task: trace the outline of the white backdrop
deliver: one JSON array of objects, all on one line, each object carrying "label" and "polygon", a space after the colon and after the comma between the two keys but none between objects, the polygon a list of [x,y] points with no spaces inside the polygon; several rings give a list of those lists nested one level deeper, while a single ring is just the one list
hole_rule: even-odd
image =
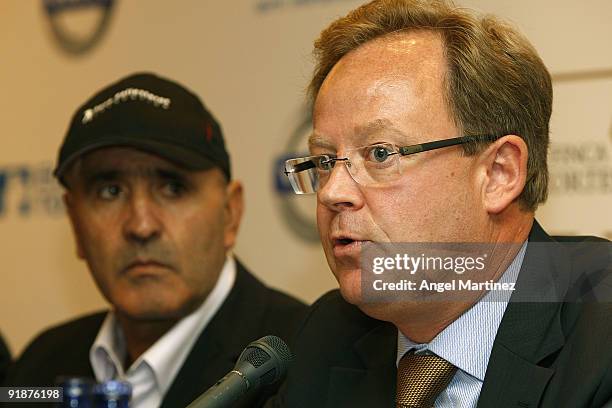
[{"label": "white backdrop", "polygon": [[[308,302],[335,285],[318,245],[298,235],[312,232],[313,200],[296,201],[276,185],[276,163],[290,149],[300,149],[307,131],[303,92],[311,71],[311,43],[325,25],[361,2],[349,0],[116,0],[103,37],[90,51],[76,56],[63,50],[51,31],[51,20],[75,38],[84,38],[95,29],[103,11],[91,8],[48,15],[42,1],[4,0],[0,6],[0,126],[3,142],[0,151],[0,254],[2,261],[0,328],[15,353],[19,353],[30,338],[44,327],[105,306],[84,265],[76,259],[71,233],[58,199],[60,191],[48,175],[73,110],[100,87],[133,71],[150,70],[180,81],[197,92],[222,123],[233,162],[234,175],[245,183],[247,208],[236,252],[267,283],[284,289]],[[464,0],[463,5],[498,14],[515,22],[530,37],[555,78],[555,99],[552,129],[552,153],[553,189],[548,203],[537,216],[552,233],[592,233],[612,237],[612,73],[612,54],[609,43],[612,36],[612,2],[605,0],[578,2],[571,0]],[[290,223],[288,212],[302,219],[302,224]]]}]

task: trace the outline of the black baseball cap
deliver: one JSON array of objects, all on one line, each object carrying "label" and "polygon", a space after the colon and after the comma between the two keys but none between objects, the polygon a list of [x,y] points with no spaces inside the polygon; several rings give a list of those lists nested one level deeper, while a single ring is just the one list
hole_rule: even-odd
[{"label": "black baseball cap", "polygon": [[77,110],[72,119],[59,153],[54,175],[63,183],[62,176],[78,157],[101,147],[120,146],[131,147],[158,155],[190,170],[202,170],[217,167],[223,172],[227,179],[231,179],[230,159],[226,149],[220,125],[196,95],[178,83],[151,73],[136,73],[111,84],[95,94]]}]

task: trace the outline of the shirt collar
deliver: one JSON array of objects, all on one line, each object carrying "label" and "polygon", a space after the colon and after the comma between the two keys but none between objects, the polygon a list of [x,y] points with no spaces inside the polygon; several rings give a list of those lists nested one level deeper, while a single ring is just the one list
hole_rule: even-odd
[{"label": "shirt collar", "polygon": [[[483,381],[497,331],[499,327],[512,292],[508,291],[490,291],[484,297],[438,334],[430,343],[418,344],[413,342],[398,331],[398,344],[397,363],[406,352],[413,349],[417,352],[431,352],[445,359],[463,371],[479,380]],[[516,283],[526,250],[527,242],[525,242],[512,262],[498,281],[500,283]]]},{"label": "shirt collar", "polygon": [[198,337],[221,306],[234,285],[236,277],[236,264],[234,259],[228,256],[217,281],[213,289],[198,309],[182,319],[166,333],[132,364],[125,373],[121,362],[125,361],[126,351],[125,340],[113,312],[109,312],[90,350],[90,361],[97,380],[102,381],[117,377],[129,377],[131,371],[135,370],[143,364],[147,365],[152,371],[162,395],[167,391]]}]

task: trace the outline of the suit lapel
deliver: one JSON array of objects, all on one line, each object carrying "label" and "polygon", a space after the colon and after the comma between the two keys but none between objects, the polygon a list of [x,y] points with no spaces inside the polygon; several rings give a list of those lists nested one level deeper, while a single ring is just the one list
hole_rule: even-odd
[{"label": "suit lapel", "polygon": [[217,342],[209,340],[214,335],[210,335],[204,330],[179,372],[165,396],[160,407],[171,407],[186,406],[194,400],[210,386],[216,382],[223,374],[216,376],[213,373],[228,371],[227,366],[232,367],[234,362],[231,356],[227,354]]},{"label": "suit lapel", "polygon": [[[252,291],[247,290],[246,286],[252,286],[246,271],[237,261],[237,270],[236,281],[233,288],[221,307],[200,335],[164,398],[161,407],[171,407],[186,406],[232,369],[239,355],[239,351],[252,340],[251,336],[255,331],[252,326],[259,323],[264,308],[253,300]],[[244,322],[244,316],[249,316],[249,322]]]},{"label": "suit lapel", "polygon": [[546,386],[554,373],[553,369],[537,365],[543,360],[553,354],[563,346],[563,338],[558,317],[559,304],[549,303],[532,304],[526,303],[510,303],[497,335],[492,351],[479,400],[478,407],[537,407]]},{"label": "suit lapel", "polygon": [[[517,289],[508,305],[496,336],[477,407],[537,407],[543,392],[554,373],[554,369],[545,367],[542,362],[555,353],[565,344],[560,318],[561,303],[552,300],[563,298],[563,291],[567,290],[563,265],[565,260],[558,259],[559,250],[543,253],[547,245],[555,246],[555,242],[550,239],[535,221],[529,241],[537,243],[537,250],[530,250],[529,245],[517,283]],[[537,299],[545,299],[549,302],[533,302]]]},{"label": "suit lapel", "polygon": [[356,359],[350,366],[337,366],[331,368],[327,402],[328,407],[394,407],[396,372],[395,361],[397,344],[396,329],[390,324],[382,322],[360,338],[355,344],[354,348]]},{"label": "suit lapel", "polygon": [[[95,379],[95,374],[92,367],[90,357],[90,350],[108,313],[107,311],[87,317],[79,327],[79,336],[78,341],[73,343],[70,350],[70,357],[63,360],[65,366],[58,370],[58,367],[52,367],[60,377],[83,377]],[[71,338],[68,340],[71,342],[75,339]],[[44,371],[44,366],[40,369]],[[58,380],[54,377],[53,381]]]}]

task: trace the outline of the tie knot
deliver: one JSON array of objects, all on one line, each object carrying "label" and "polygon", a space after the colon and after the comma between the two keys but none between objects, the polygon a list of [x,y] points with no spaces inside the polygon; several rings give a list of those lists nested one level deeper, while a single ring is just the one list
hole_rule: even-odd
[{"label": "tie knot", "polygon": [[405,354],[401,359],[398,366],[397,383],[397,408],[429,408],[433,407],[436,399],[441,392],[448,386],[456,371],[457,367],[437,355],[427,354],[416,354],[412,351]]}]

